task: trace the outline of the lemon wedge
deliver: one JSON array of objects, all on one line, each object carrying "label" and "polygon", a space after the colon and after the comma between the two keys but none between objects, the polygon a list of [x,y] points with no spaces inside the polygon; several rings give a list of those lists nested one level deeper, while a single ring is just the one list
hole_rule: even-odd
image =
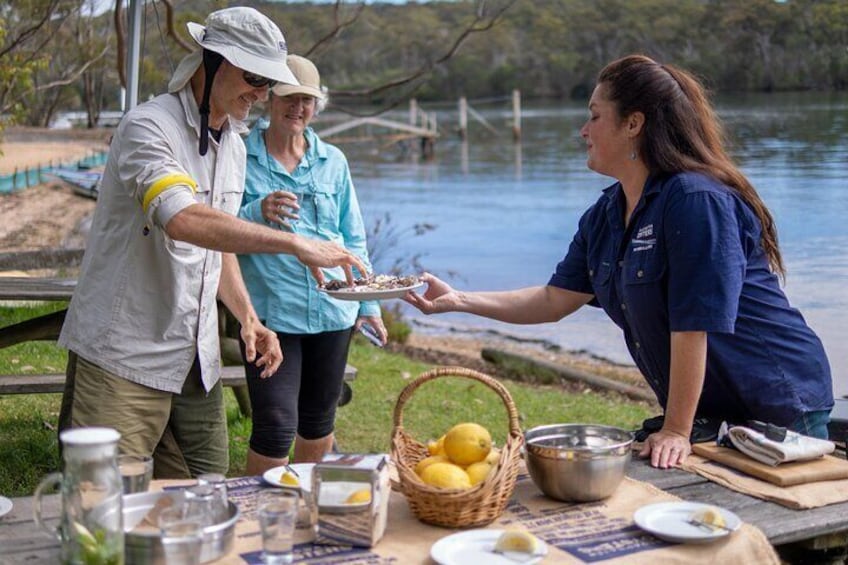
[{"label": "lemon wedge", "polygon": [[358,490],[352,493],[345,499],[344,504],[360,504],[369,503],[371,500],[371,490],[367,488]]},{"label": "lemon wedge", "polygon": [[294,487],[299,487],[300,485],[298,478],[294,474],[289,471],[287,471],[282,474],[280,478],[280,482],[282,485]]},{"label": "lemon wedge", "polygon": [[87,551],[96,550],[98,542],[94,534],[81,523],[74,521],[72,523],[77,535],[77,542]]},{"label": "lemon wedge", "polygon": [[697,511],[693,514],[692,519],[698,522],[717,528],[724,528],[726,524],[725,520],[719,509],[712,507],[708,507]]},{"label": "lemon wedge", "polygon": [[538,552],[540,547],[540,542],[534,535],[526,531],[512,530],[506,530],[499,536],[494,547],[495,553],[512,552],[517,552],[530,554],[534,554]]}]

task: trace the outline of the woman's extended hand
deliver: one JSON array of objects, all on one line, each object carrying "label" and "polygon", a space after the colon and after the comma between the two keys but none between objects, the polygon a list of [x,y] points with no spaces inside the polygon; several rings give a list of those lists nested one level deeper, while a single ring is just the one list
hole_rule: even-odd
[{"label": "woman's extended hand", "polygon": [[261,207],[261,212],[264,220],[271,224],[275,223],[287,229],[292,229],[289,220],[297,220],[299,217],[297,213],[299,206],[296,194],[286,191],[276,191],[271,193],[262,200]]},{"label": "woman's extended hand", "polygon": [[664,469],[680,466],[686,458],[691,452],[691,445],[688,438],[677,433],[662,429],[659,431],[650,435],[644,443],[643,447],[639,454],[640,457],[646,457],[650,455],[652,466]]},{"label": "woman's extended hand", "polygon": [[417,308],[422,312],[426,314],[440,313],[444,312],[453,311],[457,301],[457,293],[452,287],[437,277],[429,273],[424,273],[419,279],[428,285],[425,293],[421,295],[411,291],[406,294],[403,299]]}]

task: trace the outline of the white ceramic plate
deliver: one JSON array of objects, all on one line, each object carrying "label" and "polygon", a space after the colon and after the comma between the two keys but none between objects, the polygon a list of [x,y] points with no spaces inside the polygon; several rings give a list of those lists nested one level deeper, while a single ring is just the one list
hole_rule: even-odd
[{"label": "white ceramic plate", "polygon": [[478,563],[488,565],[514,565],[519,562],[528,565],[539,563],[548,552],[547,545],[540,539],[540,549],[536,556],[518,552],[510,552],[504,555],[493,553],[493,549],[498,539],[504,530],[496,529],[475,529],[457,533],[441,538],[431,548],[430,557],[440,565],[467,565],[471,563]]},{"label": "white ceramic plate", "polygon": [[340,300],[357,301],[383,300],[401,298],[409,291],[413,291],[418,290],[425,286],[425,283],[420,282],[413,285],[385,290],[369,290],[357,291],[348,289],[332,290],[320,289],[333,298]]},{"label": "white ceramic plate", "polygon": [[314,463],[296,463],[289,466],[297,473],[300,487],[293,487],[280,482],[280,477],[287,471],[285,466],[275,467],[266,471],[263,475],[263,479],[268,483],[272,485],[295,490],[302,489],[308,492],[311,491],[312,480],[311,476]]},{"label": "white ceramic plate", "polygon": [[8,498],[0,496],[0,518],[12,510],[13,506],[12,501]]},{"label": "white ceramic plate", "polygon": [[[648,505],[637,510],[634,515],[634,522],[641,528],[664,540],[676,543],[708,543],[726,536],[740,527],[742,522],[740,518],[731,511],[711,505],[693,502],[667,502]],[[720,511],[729,530],[717,528],[711,529],[701,526],[690,524],[688,521],[694,513],[709,507],[713,507]]]}]

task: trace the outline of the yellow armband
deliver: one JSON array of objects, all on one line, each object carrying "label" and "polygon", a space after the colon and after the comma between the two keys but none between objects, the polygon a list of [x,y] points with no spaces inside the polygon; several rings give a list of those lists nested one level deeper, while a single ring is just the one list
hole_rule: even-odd
[{"label": "yellow armband", "polygon": [[144,213],[147,214],[150,203],[160,194],[166,190],[176,185],[186,185],[190,187],[193,193],[197,192],[196,188],[197,184],[192,178],[184,174],[169,174],[155,181],[145,193],[142,204]]}]

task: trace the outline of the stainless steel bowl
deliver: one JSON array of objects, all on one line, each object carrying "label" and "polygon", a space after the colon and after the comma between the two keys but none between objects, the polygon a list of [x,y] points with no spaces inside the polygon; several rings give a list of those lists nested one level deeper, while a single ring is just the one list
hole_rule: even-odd
[{"label": "stainless steel bowl", "polygon": [[624,477],[627,465],[630,459],[633,439],[631,432],[615,427],[587,424],[558,424],[537,427],[525,432],[525,454],[528,471],[533,481],[542,492],[552,498],[564,501],[594,501],[609,497],[616,489]]},{"label": "stainless steel bowl", "polygon": [[[161,492],[147,492],[123,496],[123,519],[125,534],[125,556],[127,565],[140,564],[165,565],[165,561],[159,528],[146,528],[133,531],[155,505],[161,497],[170,496],[174,499],[174,503],[180,503],[184,498],[184,490],[173,490]],[[224,521],[204,528],[200,559],[201,564],[221,558],[233,548],[235,526],[240,516],[239,508],[233,503],[229,501],[228,518]]]}]

